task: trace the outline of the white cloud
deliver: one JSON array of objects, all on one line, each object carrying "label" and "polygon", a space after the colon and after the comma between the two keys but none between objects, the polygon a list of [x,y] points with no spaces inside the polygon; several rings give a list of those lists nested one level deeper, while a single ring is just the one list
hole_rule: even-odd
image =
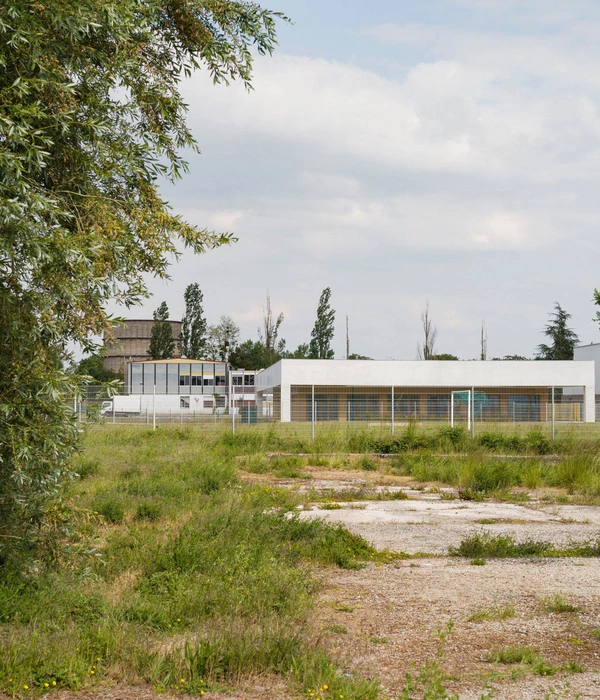
[{"label": "white cloud", "polygon": [[[534,22],[551,22],[568,9],[565,3],[551,3],[543,17],[544,4],[529,3],[530,33],[481,32],[420,24],[384,25],[363,31],[357,40],[370,44],[374,38],[392,54],[401,49],[416,57],[402,73],[385,75],[340,61],[279,54],[256,62],[255,90],[248,94],[240,86],[216,87],[201,74],[184,84],[191,126],[205,155],[192,159],[192,176],[167,194],[181,214],[198,225],[234,231],[240,243],[200,258],[182,257],[169,294],[179,301],[186,283],[200,281],[211,323],[227,312],[242,325],[243,335],[255,337],[267,289],[271,290],[274,308],[285,312],[284,334],[290,347],[308,339],[320,290],[331,284],[340,323],[337,352],[343,352],[343,315],[349,313],[353,350],[378,357],[413,357],[419,335],[419,313],[428,297],[440,331],[439,350],[476,357],[480,323],[486,317],[493,354],[531,353],[555,298],[591,331],[590,282],[597,274],[600,165],[600,33],[597,26],[571,20],[559,31],[535,32]],[[485,3],[463,0],[481,11]],[[501,4],[490,3],[489,10],[501,12]]]}]

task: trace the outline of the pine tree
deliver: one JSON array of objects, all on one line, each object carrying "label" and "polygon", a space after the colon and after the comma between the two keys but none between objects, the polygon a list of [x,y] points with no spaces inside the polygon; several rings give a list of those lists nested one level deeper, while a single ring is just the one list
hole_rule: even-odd
[{"label": "pine tree", "polygon": [[205,359],[207,351],[207,323],[205,318],[202,304],[203,300],[203,295],[197,283],[191,283],[186,289],[184,294],[185,306],[185,315],[182,321],[181,334],[180,338],[181,352],[184,357],[191,359]]},{"label": "pine tree", "polygon": [[147,353],[150,358],[155,360],[162,359],[168,359],[173,356],[175,348],[175,342],[172,335],[172,328],[169,319],[169,312],[167,304],[163,301],[153,315],[154,323],[152,327],[150,345]]},{"label": "pine tree", "polygon": [[557,301],[555,304],[555,312],[550,314],[551,320],[544,329],[544,334],[552,340],[552,345],[540,344],[538,347],[538,352],[537,359],[548,360],[573,360],[574,348],[579,339],[576,333],[567,326],[567,321],[571,318],[571,314],[567,313]]},{"label": "pine tree", "polygon": [[317,317],[311,335],[311,339],[309,349],[309,357],[312,359],[333,359],[334,352],[330,345],[334,335],[334,330],[335,310],[330,307],[331,288],[327,287],[322,292],[317,310]]}]

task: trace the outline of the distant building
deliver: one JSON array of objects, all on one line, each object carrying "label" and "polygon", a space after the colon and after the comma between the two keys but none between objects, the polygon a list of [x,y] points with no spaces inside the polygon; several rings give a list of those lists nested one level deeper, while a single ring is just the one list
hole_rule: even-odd
[{"label": "distant building", "polygon": [[595,361],[595,371],[596,393],[595,397],[597,420],[600,420],[600,343],[592,343],[587,345],[581,345],[574,348],[574,360],[579,361]]},{"label": "distant building", "polygon": [[[104,338],[105,355],[103,359],[104,368],[124,374],[128,363],[148,360],[148,352],[154,320],[144,320],[132,319],[125,322],[121,325],[113,327],[113,339]],[[173,337],[178,344],[182,325],[180,321],[170,321]]]},{"label": "distant building", "polygon": [[556,420],[593,422],[595,418],[595,367],[591,361],[512,361],[496,362],[474,361],[365,361],[284,359],[256,375],[256,397],[259,416],[267,393],[272,395],[272,415],[276,421],[312,421],[313,412],[317,421],[348,422],[361,420],[378,422],[443,421],[463,420],[471,415],[475,421],[548,422],[555,416]]},{"label": "distant building", "polygon": [[[251,370],[230,370],[226,362],[211,360],[193,360],[182,358],[159,360],[145,360],[128,363],[125,381],[128,396],[150,397],[157,413],[206,413],[223,412],[240,414],[256,406],[255,379],[258,372]],[[139,399],[140,411],[150,406],[149,400]],[[264,407],[265,412],[269,407],[268,402]]]}]

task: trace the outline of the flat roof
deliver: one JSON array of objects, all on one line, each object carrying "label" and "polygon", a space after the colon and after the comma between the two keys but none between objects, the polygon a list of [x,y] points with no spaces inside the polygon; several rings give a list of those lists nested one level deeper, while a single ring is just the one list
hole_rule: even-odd
[{"label": "flat roof", "polygon": [[154,360],[153,359],[137,361],[134,360],[131,364],[135,363],[138,364],[144,364],[148,363],[157,364],[187,364],[192,363],[223,364],[227,364],[226,362],[218,360],[204,359],[178,358],[170,358],[166,359],[162,359]]}]

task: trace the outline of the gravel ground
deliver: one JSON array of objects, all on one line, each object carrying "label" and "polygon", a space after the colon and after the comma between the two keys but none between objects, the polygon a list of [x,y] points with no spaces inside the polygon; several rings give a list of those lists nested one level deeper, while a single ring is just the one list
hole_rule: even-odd
[{"label": "gravel ground", "polygon": [[[600,698],[600,641],[594,632],[600,628],[600,560],[592,559],[491,560],[484,566],[474,566],[465,560],[443,556],[451,545],[458,545],[465,536],[477,532],[512,534],[519,540],[530,538],[545,540],[560,545],[597,536],[600,532],[600,507],[547,505],[534,501],[524,504],[446,500],[452,489],[436,493],[417,491],[408,484],[366,482],[361,474],[358,488],[404,489],[410,500],[340,502],[337,510],[321,510],[317,505],[303,512],[301,518],[321,518],[344,525],[379,548],[438,556],[400,561],[385,566],[370,565],[361,571],[329,571],[323,575],[327,583],[322,597],[321,618],[323,637],[345,666],[365,675],[380,677],[390,697],[397,697],[404,687],[405,676],[436,656],[436,631],[452,619],[455,625],[446,645],[443,667],[454,679],[447,683],[447,691],[457,693],[462,700],[478,700],[488,683],[494,690],[492,697],[501,700],[560,698]],[[493,664],[488,660],[492,650],[511,645],[531,645],[556,671],[549,677],[535,676],[529,668]],[[328,477],[310,483],[317,490],[357,488],[357,480]],[[512,606],[516,614],[504,620],[470,621],[474,613]],[[577,613],[548,612],[543,600],[558,595],[580,609]],[[577,664],[584,672],[573,673],[563,669],[568,664]]]},{"label": "gravel ground", "polygon": [[485,531],[494,534],[512,534],[519,540],[530,538],[549,541],[557,545],[565,545],[571,540],[586,540],[600,534],[600,509],[595,507],[560,505],[545,506],[538,504],[523,505],[510,503],[472,502],[441,500],[439,495],[431,494],[425,499],[414,495],[410,500],[390,501],[363,501],[341,504],[339,510],[322,510],[315,506],[312,510],[303,512],[301,517],[310,518],[319,517],[331,522],[342,523],[354,532],[363,536],[377,548],[385,548],[408,553],[424,552],[432,554],[446,554],[449,546],[457,546],[464,537],[475,532]]},{"label": "gravel ground", "polygon": [[[392,698],[403,689],[405,675],[436,656],[436,631],[452,619],[456,625],[446,644],[444,669],[457,679],[446,684],[449,692],[458,692],[462,700],[479,698],[487,680],[494,674],[502,676],[491,681],[495,690],[493,697],[502,700],[542,698],[551,688],[560,689],[570,683],[569,698],[580,692],[582,698],[600,698],[600,643],[593,633],[600,625],[600,561],[569,559],[535,561],[507,560],[491,562],[484,566],[473,566],[462,560],[444,558],[440,559],[405,561],[379,567],[371,564],[364,570],[328,572],[327,587],[322,596],[321,622],[324,637],[345,665],[365,675],[378,675]],[[529,645],[542,654],[549,664],[559,668],[570,662],[579,664],[585,672],[574,674],[559,670],[551,677],[534,676],[527,670],[513,681],[511,677],[512,667],[495,665],[487,661],[492,650],[509,645]],[[476,622],[468,620],[476,612],[511,606],[515,609],[515,616],[502,621],[487,620]],[[577,613],[547,612],[542,599],[559,594],[582,610]]]}]

